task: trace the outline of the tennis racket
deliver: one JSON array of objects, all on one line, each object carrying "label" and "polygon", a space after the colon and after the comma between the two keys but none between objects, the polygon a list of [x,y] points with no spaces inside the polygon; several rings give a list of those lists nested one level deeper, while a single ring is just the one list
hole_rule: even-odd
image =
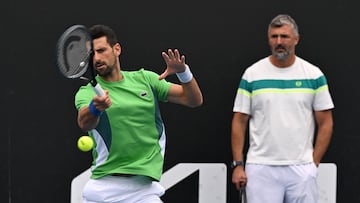
[{"label": "tennis racket", "polygon": [[[82,25],[74,25],[65,30],[65,31],[58,40],[56,49],[57,59],[57,66],[60,72],[67,78],[74,79],[78,78],[86,80],[90,82],[98,96],[104,95],[104,92],[101,86],[97,82],[95,78],[96,75],[93,64],[93,57],[94,55],[92,38],[86,27]],[[88,71],[89,78],[84,76],[87,71]]]}]

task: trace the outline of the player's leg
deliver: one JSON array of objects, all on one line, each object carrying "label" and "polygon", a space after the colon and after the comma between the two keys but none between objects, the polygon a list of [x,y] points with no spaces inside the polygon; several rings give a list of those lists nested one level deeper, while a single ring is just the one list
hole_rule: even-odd
[{"label": "player's leg", "polygon": [[159,198],[165,193],[165,189],[157,182],[153,181],[152,183],[147,185],[143,185],[143,187],[140,187],[136,194],[133,198],[129,199],[129,203],[163,203],[163,201]]},{"label": "player's leg", "polygon": [[110,196],[114,196],[114,185],[111,180],[110,182],[110,177],[103,177],[105,178],[95,179],[90,179],[86,184],[83,190],[83,203],[95,203],[108,202]]},{"label": "player's leg", "polygon": [[281,181],[278,181],[280,174],[279,176],[278,170],[281,168],[271,166],[256,164],[246,164],[246,169],[245,169],[247,176],[246,195],[247,203],[262,203],[266,202],[277,203],[282,203],[284,196],[284,186]]},{"label": "player's leg", "polygon": [[85,186],[83,191],[83,195],[84,203],[96,203],[98,202],[105,203],[109,202],[114,203],[131,203],[140,202],[148,199],[152,201],[157,203],[161,203],[160,196],[164,194],[164,188],[157,182],[153,182],[151,178],[142,176],[133,176],[129,177],[117,176],[107,176],[102,178],[94,180],[90,179]]},{"label": "player's leg", "polygon": [[289,166],[289,175],[290,181],[285,193],[285,203],[316,203],[318,198],[317,199],[318,194],[317,181],[316,179],[317,175],[317,169],[314,163],[310,163],[312,164],[296,165]]}]

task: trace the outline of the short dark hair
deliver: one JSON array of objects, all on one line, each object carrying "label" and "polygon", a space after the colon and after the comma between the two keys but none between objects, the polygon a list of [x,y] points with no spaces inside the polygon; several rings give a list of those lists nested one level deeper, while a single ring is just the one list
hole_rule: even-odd
[{"label": "short dark hair", "polygon": [[97,39],[104,36],[107,38],[107,42],[112,46],[114,46],[118,41],[117,37],[114,31],[108,26],[100,24],[96,24],[98,25],[94,25],[89,29],[92,39]]}]

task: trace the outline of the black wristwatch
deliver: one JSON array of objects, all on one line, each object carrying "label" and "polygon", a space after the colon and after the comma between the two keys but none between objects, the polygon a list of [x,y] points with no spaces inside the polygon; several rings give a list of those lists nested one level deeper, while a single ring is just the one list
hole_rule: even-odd
[{"label": "black wristwatch", "polygon": [[244,165],[243,161],[233,161],[231,165],[231,168],[234,168],[238,166],[243,166]]}]

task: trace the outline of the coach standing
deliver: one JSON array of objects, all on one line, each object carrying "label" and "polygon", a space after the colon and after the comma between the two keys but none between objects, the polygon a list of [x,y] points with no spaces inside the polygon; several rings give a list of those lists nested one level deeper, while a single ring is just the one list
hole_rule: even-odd
[{"label": "coach standing", "polygon": [[[264,58],[247,68],[241,79],[234,104],[231,136],[233,159],[233,171],[232,182],[239,188],[246,185],[247,203],[262,203],[266,202],[277,203],[317,203],[317,168],[330,143],[333,127],[332,110],[334,106],[328,87],[327,81],[320,69],[301,58],[295,55],[295,47],[299,41],[298,25],[289,15],[278,15],[270,23],[268,29],[268,40],[272,53],[269,57]],[[243,165],[243,153],[246,130],[249,123],[249,148],[246,158],[246,166]],[[316,140],[314,145],[314,135],[317,126],[317,133]]]}]

